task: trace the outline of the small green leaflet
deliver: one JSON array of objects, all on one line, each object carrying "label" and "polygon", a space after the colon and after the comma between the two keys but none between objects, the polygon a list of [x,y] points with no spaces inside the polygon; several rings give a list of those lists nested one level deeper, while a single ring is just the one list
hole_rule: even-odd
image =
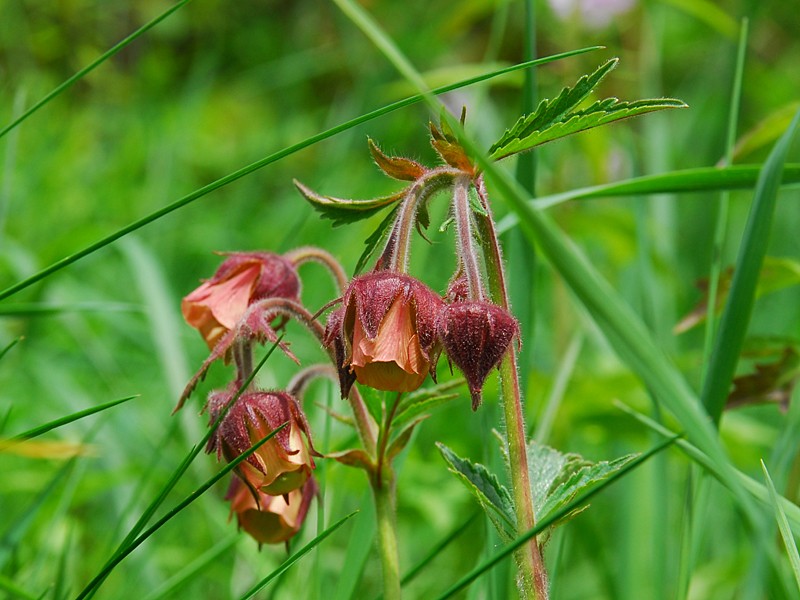
[{"label": "small green leaflet", "polygon": [[497,529],[504,542],[512,541],[516,535],[516,521],[511,494],[485,466],[459,457],[446,446],[437,442],[437,446],[453,472],[467,487],[475,496]]},{"label": "small green leaflet", "polygon": [[542,520],[571,501],[578,494],[621,469],[639,455],[633,454],[610,461],[602,461],[593,463],[574,453],[564,454],[550,447],[530,441],[527,448],[529,472],[537,520]]},{"label": "small green leaflet", "polygon": [[619,62],[616,58],[606,62],[590,75],[584,76],[571,88],[564,88],[555,100],[543,100],[534,112],[519,119],[489,150],[490,159],[497,160],[531,149],[539,145],[576,133],[623,119],[667,108],[683,108],[687,106],[683,101],[669,98],[647,99],[630,102],[622,102],[615,98],[600,100],[581,110],[576,109],[600,82]]},{"label": "small green leaflet", "polygon": [[[593,463],[574,453],[565,454],[531,440],[527,447],[530,483],[537,522],[544,520],[566,505],[577,496],[623,468],[639,455],[628,455],[614,460]],[[497,529],[502,539],[507,543],[516,536],[516,520],[512,497],[508,489],[501,484],[498,478],[483,465],[459,457],[443,444],[436,444],[451,469],[475,496]],[[563,519],[553,524],[560,524]]]},{"label": "small green leaflet", "polygon": [[334,227],[353,222],[370,217],[384,208],[400,201],[408,193],[406,188],[392,195],[373,199],[363,200],[342,199],[318,194],[300,182],[295,179],[294,184],[306,200],[325,218],[332,219]]}]

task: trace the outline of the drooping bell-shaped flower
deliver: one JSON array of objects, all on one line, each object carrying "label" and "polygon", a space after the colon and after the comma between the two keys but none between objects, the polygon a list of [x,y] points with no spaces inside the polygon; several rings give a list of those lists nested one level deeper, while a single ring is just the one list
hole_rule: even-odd
[{"label": "drooping bell-shaped flower", "polygon": [[[313,456],[320,456],[313,448],[308,422],[296,399],[285,391],[257,391],[243,394],[227,412],[208,444],[207,451],[231,461],[249,449],[284,423],[290,423],[237,466],[236,472],[251,489],[271,495],[282,495],[299,488],[307,481],[315,467]],[[223,409],[232,399],[234,394],[232,387],[225,391],[212,393],[209,398],[208,407],[212,424]]]},{"label": "drooping bell-shaped flower", "polygon": [[264,298],[275,297],[297,300],[300,292],[300,282],[295,266],[288,260],[280,255],[264,252],[248,252],[229,254],[211,279],[207,280],[183,299],[181,309],[187,323],[197,329],[212,350],[225,333],[232,329],[242,317],[251,303]]},{"label": "drooping bell-shaped flower", "polygon": [[419,281],[407,275],[390,271],[379,271],[354,278],[344,293],[342,308],[331,314],[325,336],[326,345],[333,348],[339,363],[342,394],[346,396],[353,382],[353,374],[359,383],[381,390],[403,392],[413,391],[421,385],[428,373],[435,377],[435,368],[441,349],[435,334],[436,318],[444,303],[436,293]]},{"label": "drooping bell-shaped flower", "polygon": [[243,529],[261,545],[285,542],[298,533],[305,519],[313,496],[317,493],[318,487],[313,477],[309,478],[302,487],[280,496],[272,496],[259,491],[255,494],[239,477],[234,476],[225,498],[231,502],[231,515],[235,514],[239,529]]},{"label": "drooping bell-shaped flower", "polygon": [[437,333],[449,358],[464,374],[471,393],[473,411],[481,404],[481,390],[490,371],[497,366],[510,345],[513,338],[519,334],[519,328],[515,319],[502,307],[484,301],[465,301],[449,304],[441,311],[437,323]]}]

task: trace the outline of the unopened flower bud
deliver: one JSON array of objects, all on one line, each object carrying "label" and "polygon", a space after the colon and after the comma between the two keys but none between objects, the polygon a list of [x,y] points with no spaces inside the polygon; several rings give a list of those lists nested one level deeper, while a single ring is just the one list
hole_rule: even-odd
[{"label": "unopened flower bud", "polygon": [[300,289],[300,282],[294,265],[284,257],[266,252],[251,252],[247,253],[232,253],[225,259],[212,278],[206,281],[183,299],[181,309],[187,323],[198,330],[211,350],[224,334],[233,328],[242,317],[251,303],[264,298],[276,297],[298,300]]},{"label": "unopened flower bud", "polygon": [[306,517],[312,498],[316,494],[318,487],[313,477],[309,478],[302,487],[280,496],[272,496],[259,491],[255,495],[239,477],[234,476],[225,499],[231,501],[231,515],[236,514],[238,527],[244,530],[260,544],[267,544],[285,542],[298,533]]},{"label": "unopened flower bud", "polygon": [[498,364],[509,347],[512,340],[520,331],[515,319],[502,307],[482,301],[455,302],[447,306],[441,311],[437,324],[437,331],[449,359],[464,373],[471,393],[473,411],[481,404],[481,391],[488,374]]},{"label": "unopened flower bud", "polygon": [[353,380],[348,380],[348,373],[354,373],[357,382],[381,390],[402,392],[413,391],[421,385],[428,373],[435,377],[435,368],[441,349],[435,334],[435,320],[443,304],[440,297],[421,282],[407,275],[389,271],[378,271],[354,278],[344,293],[342,308],[331,315],[326,336],[328,346],[341,353],[340,374],[343,396],[348,392]]},{"label": "unopened flower bud", "polygon": [[[245,452],[284,423],[290,423],[237,466],[236,472],[252,490],[274,495],[282,495],[299,488],[308,480],[315,465],[312,455],[318,455],[312,445],[308,423],[296,399],[288,393],[280,391],[257,391],[243,394],[228,411],[209,442],[207,450],[230,461]],[[212,423],[235,394],[230,390],[210,395],[208,407]]]}]

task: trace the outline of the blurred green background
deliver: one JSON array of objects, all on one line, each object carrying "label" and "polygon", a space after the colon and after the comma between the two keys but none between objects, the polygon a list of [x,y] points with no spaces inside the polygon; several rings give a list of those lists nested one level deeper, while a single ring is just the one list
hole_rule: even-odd
[{"label": "blurred green background", "polygon": [[[227,185],[0,303],[0,348],[23,338],[0,362],[0,435],[6,437],[69,413],[134,393],[138,399],[52,433],[47,439],[89,444],[79,461],[0,454],[0,573],[36,597],[72,597],[91,578],[204,430],[201,396],[227,380],[227,370],[216,366],[186,410],[169,417],[183,385],[205,357],[205,344],[180,318],[180,299],[218,267],[217,251],[260,249],[283,251],[308,243],[325,247],[352,272],[366,239],[382,217],[334,230],[295,192],[293,177],[327,195],[366,198],[397,190],[370,162],[367,135],[388,151],[431,163],[435,156],[427,142],[428,110],[419,104],[349,130]],[[0,288],[15,282],[230,172],[337,124],[414,92],[333,3],[197,0],[189,3],[0,140]],[[742,145],[734,162],[760,163],[799,105],[800,12],[792,1],[555,1],[536,3],[536,54],[543,56],[592,44],[607,48],[537,69],[539,97],[551,97],[613,55],[622,60],[599,91],[623,99],[665,96],[683,99],[691,108],[643,117],[563,140],[538,150],[537,193],[543,195],[642,175],[716,164],[723,158],[740,19],[750,18],[750,32],[738,125],[740,137],[766,124],[765,142]],[[551,213],[596,266],[629,300],[695,387],[702,372],[703,328],[676,336],[671,328],[701,297],[693,282],[708,274],[719,194],[575,201],[554,208]],[[526,332],[523,355],[528,421],[535,428],[571,342],[581,340],[580,351],[546,443],[597,461],[648,448],[656,439],[611,404],[616,398],[649,412],[648,392],[619,362],[547,264],[509,237],[505,256],[510,263],[530,265],[533,306],[516,305]],[[600,495],[588,511],[560,529],[549,546],[554,598],[675,598],[688,467],[684,455],[671,451]],[[71,0],[52,2],[0,1],[0,127],[118,41],[171,6],[168,2]],[[400,464],[399,503],[401,568],[407,569],[478,508],[467,492],[448,472],[433,443],[441,440],[460,454],[501,467],[493,430],[501,423],[492,377],[483,407],[473,415],[467,396],[440,409],[422,426]],[[524,3],[482,0],[383,2],[363,2],[433,87],[523,60]],[[98,592],[101,598],[142,597],[234,532],[220,486],[198,500],[124,561]],[[765,576],[724,491],[713,488],[714,507],[693,573],[690,598],[783,597],[784,588]],[[379,564],[362,550],[371,544],[367,513],[347,525],[260,597],[346,597],[351,579],[358,599],[379,594]],[[169,597],[235,598],[286,558],[284,548],[264,548],[243,535]],[[467,129],[487,147],[521,114],[521,74],[453,92],[442,99],[454,113],[467,106]],[[786,415],[773,405],[743,408],[726,416],[721,430],[737,466],[760,477],[758,459],[769,455]],[[444,589],[500,543],[479,518],[408,587],[408,598],[427,598]],[[450,234],[436,232],[446,215],[445,200],[436,201],[429,244],[415,241],[411,272],[442,291],[455,265]],[[321,460],[327,523],[360,506],[370,512],[364,474]],[[750,330],[754,335],[800,337],[800,288],[794,286],[759,300]],[[346,448],[349,432],[326,417],[319,404],[344,410],[332,387],[317,385],[305,402],[319,448],[327,452]],[[800,257],[800,197],[795,187],[779,199],[769,255]],[[733,193],[723,265],[733,262],[753,192]],[[304,302],[316,309],[337,294],[324,270],[303,266]],[[476,584],[464,598],[506,598],[510,577],[500,569]],[[173,492],[176,502],[218,469],[213,458],[202,456]],[[264,386],[284,386],[295,370],[291,362],[276,354],[260,376]],[[324,358],[316,342],[298,327],[289,327],[292,348],[305,363]],[[788,498],[797,499],[797,472],[781,483]],[[317,526],[315,509],[299,539],[312,539]],[[496,215],[508,212],[497,197]],[[797,143],[789,161],[800,162]]]}]

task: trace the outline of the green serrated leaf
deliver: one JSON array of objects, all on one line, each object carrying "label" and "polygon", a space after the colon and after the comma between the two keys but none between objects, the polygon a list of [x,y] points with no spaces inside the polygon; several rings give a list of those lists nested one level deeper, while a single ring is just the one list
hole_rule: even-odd
[{"label": "green serrated leaf", "polygon": [[560,138],[596,127],[643,114],[669,108],[686,108],[686,104],[679,100],[667,98],[638,100],[633,102],[621,102],[614,98],[610,98],[595,103],[587,109],[565,115],[563,120],[546,125],[539,129],[525,129],[525,134],[507,139],[502,143],[495,144],[490,150],[490,159],[499,160]]},{"label": "green serrated leaf", "polygon": [[639,455],[629,455],[610,461],[590,462],[578,454],[570,453],[565,454],[547,446],[531,441],[527,447],[529,471],[534,504],[536,508],[538,520],[545,519],[571,501],[579,494],[623,468]]},{"label": "green serrated leaf", "polygon": [[393,223],[401,204],[397,204],[392,210],[381,222],[372,234],[366,239],[364,243],[366,247],[359,258],[356,266],[354,276],[361,272],[365,265],[372,255],[378,245],[385,236],[387,230]]},{"label": "green serrated leaf", "polygon": [[295,179],[294,184],[306,200],[325,218],[332,219],[334,227],[364,219],[373,215],[385,208],[400,201],[406,194],[406,189],[389,196],[363,200],[342,199],[318,194]]},{"label": "green serrated leaf", "polygon": [[507,542],[513,539],[516,534],[516,521],[511,494],[485,466],[459,457],[446,446],[437,442],[437,446],[453,472],[465,485],[474,494],[503,539]]},{"label": "green serrated leaf", "polygon": [[566,115],[575,108],[586,98],[605,76],[609,72],[615,67],[620,59],[614,58],[601,65],[593,74],[582,76],[572,88],[568,87],[564,88],[554,100],[543,99],[534,112],[522,117],[490,148],[489,153],[494,157],[496,151],[514,140],[524,138],[537,131],[541,131],[560,121],[566,120]]}]

